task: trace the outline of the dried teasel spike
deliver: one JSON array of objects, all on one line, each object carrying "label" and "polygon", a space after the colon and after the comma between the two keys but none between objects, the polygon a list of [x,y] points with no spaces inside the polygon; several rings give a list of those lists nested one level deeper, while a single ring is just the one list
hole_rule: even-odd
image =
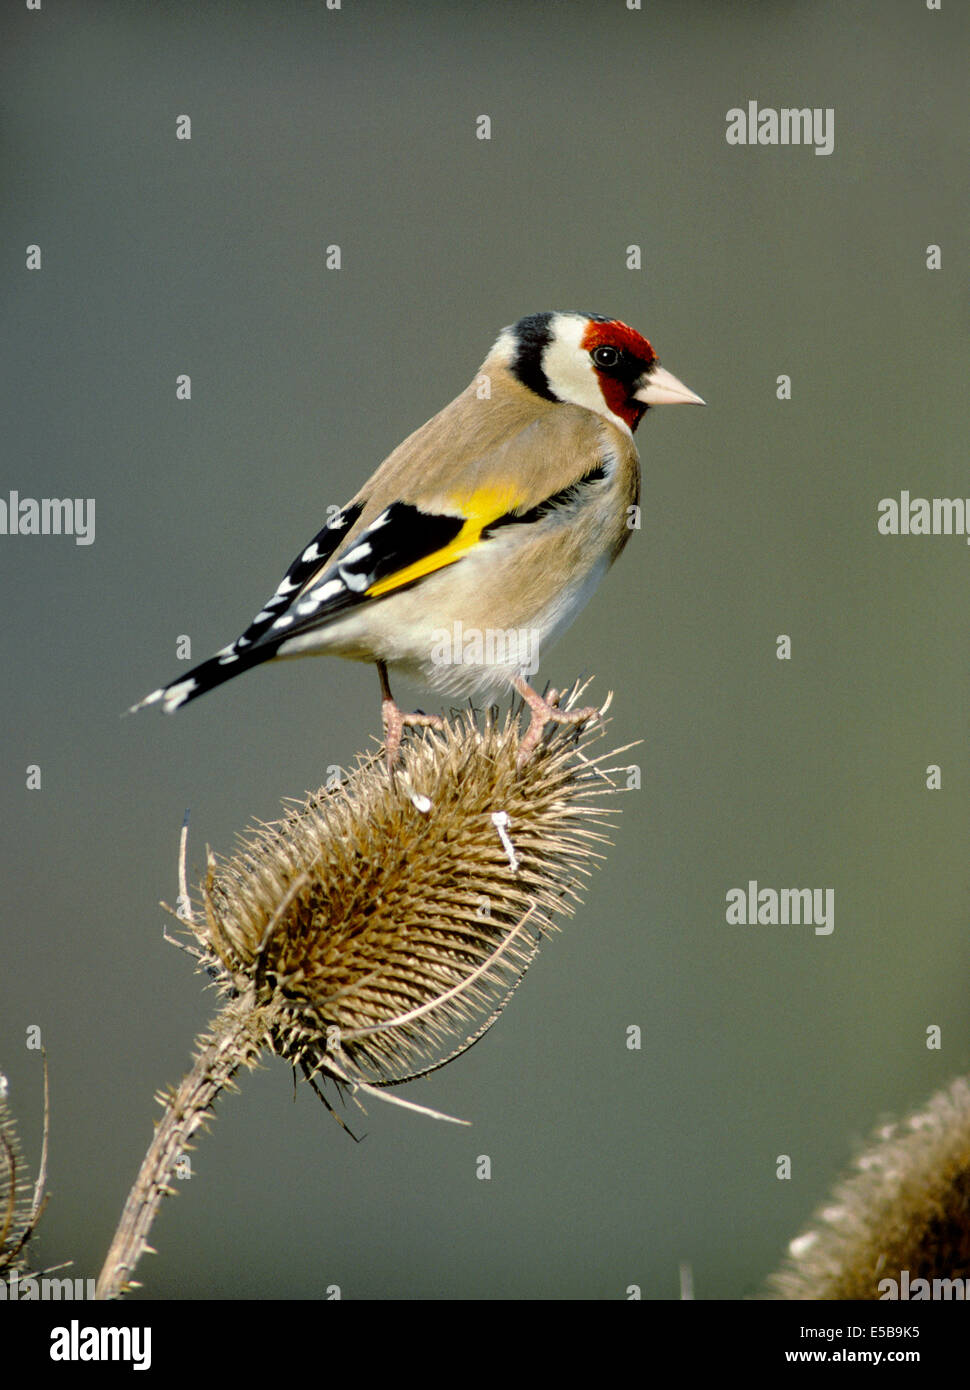
[{"label": "dried teasel spike", "polygon": [[27,1271],[26,1256],[27,1246],[37,1227],[49,1199],[45,1194],[50,1132],[50,1097],[47,1058],[43,1051],[44,1091],[44,1117],[41,1156],[34,1186],[30,1188],[27,1169],[23,1160],[15,1120],[8,1104],[8,1084],[5,1077],[0,1073],[0,1279],[6,1280],[23,1274]]},{"label": "dried teasel spike", "polygon": [[768,1282],[767,1297],[791,1300],[861,1300],[964,1297],[964,1284],[970,1277],[970,1079],[960,1078],[933,1096],[927,1106],[899,1123],[882,1126],[803,1232],[789,1244],[787,1259]]},{"label": "dried teasel spike", "polygon": [[[98,1298],[112,1298],[133,1286],[131,1277],[176,1161],[240,1067],[255,1067],[264,1051],[277,1054],[298,1069],[333,1113],[326,1089],[336,1096],[374,1096],[445,1121],[455,1118],[385,1091],[438,1068],[478,1041],[498,1017],[558,917],[574,912],[591,869],[600,859],[615,809],[603,806],[603,796],[624,789],[607,765],[623,749],[595,754],[602,721],[550,725],[521,766],[518,720],[455,712],[441,729],[425,728],[405,739],[395,777],[389,778],[381,754],[363,756],[342,782],[286,806],[279,821],[253,823],[227,859],[206,850],[206,876],[190,903],[181,869],[179,923],[199,964],[223,998],[222,1010],[197,1045],[195,1064],[178,1088],[160,1097],[165,1111],[129,1199],[98,1284]],[[575,687],[561,707],[574,706],[583,689]],[[179,864],[185,863],[184,825]]]}]

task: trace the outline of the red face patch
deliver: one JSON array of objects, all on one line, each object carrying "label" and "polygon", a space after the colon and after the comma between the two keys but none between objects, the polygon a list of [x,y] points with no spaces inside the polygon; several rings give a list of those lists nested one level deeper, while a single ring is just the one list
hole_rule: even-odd
[{"label": "red face patch", "polygon": [[632,328],[618,320],[603,322],[591,320],[584,334],[581,345],[588,353],[603,345],[616,348],[622,355],[621,361],[615,370],[594,366],[605,402],[610,410],[634,430],[642,417],[646,406],[631,399],[635,381],[658,360],[650,343]]},{"label": "red face patch", "polygon": [[649,341],[627,325],[617,320],[605,322],[590,321],[581,343],[584,350],[591,351],[597,346],[610,345],[627,352],[644,363],[644,370],[656,360],[656,355]]}]

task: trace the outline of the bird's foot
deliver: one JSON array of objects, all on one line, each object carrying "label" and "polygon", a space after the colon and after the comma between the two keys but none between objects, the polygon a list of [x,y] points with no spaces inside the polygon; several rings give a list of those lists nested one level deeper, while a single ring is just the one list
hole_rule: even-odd
[{"label": "bird's foot", "polygon": [[382,719],[385,742],[386,761],[389,774],[393,775],[394,766],[399,752],[405,727],[430,727],[440,730],[446,728],[442,717],[420,713],[406,713],[402,711],[393,698],[388,695],[382,699]]},{"label": "bird's foot", "polygon": [[519,746],[516,763],[521,767],[533,753],[539,742],[546,725],[551,722],[578,725],[599,717],[606,712],[609,700],[601,709],[593,706],[572,710],[561,710],[558,705],[561,693],[552,688],[546,697],[541,696],[522,679],[518,677],[513,683],[531,712],[530,724]]}]

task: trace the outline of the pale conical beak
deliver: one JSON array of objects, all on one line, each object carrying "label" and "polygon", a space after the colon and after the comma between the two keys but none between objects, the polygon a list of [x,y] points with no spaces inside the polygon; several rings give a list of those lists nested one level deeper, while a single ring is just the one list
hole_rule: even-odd
[{"label": "pale conical beak", "polygon": [[690,390],[671,373],[658,365],[642,376],[639,388],[633,395],[633,399],[649,405],[691,403],[701,405],[706,405],[701,397]]}]

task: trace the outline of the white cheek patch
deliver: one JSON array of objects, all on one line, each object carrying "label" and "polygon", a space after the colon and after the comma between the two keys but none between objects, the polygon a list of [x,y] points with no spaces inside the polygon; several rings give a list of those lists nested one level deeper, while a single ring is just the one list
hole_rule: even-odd
[{"label": "white cheek patch", "polygon": [[552,339],[543,351],[542,367],[551,391],[562,402],[578,405],[602,415],[629,434],[629,428],[625,422],[609,408],[603,396],[598,378],[587,351],[581,345],[588,326],[585,319],[564,315],[554,315],[550,325]]}]

